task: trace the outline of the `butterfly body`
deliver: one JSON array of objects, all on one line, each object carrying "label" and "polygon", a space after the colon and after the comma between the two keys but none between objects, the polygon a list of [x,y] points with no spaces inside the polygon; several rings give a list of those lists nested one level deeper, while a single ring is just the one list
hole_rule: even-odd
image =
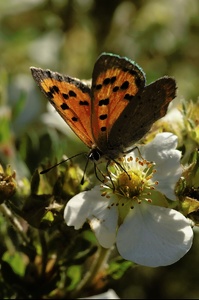
[{"label": "butterfly body", "polygon": [[161,118],[166,114],[169,103],[176,97],[176,84],[173,78],[165,76],[146,86],[145,83],[145,75],[140,67],[132,61],[124,57],[107,53],[103,53],[96,62],[93,70],[91,87],[77,79],[47,70],[31,67],[33,77],[42,91],[61,116],[81,140],[87,145],[90,150],[88,155],[90,159],[97,161],[103,157],[109,160],[116,159],[122,154],[126,152],[127,148],[131,147],[143,137],[148,132],[155,121]]}]

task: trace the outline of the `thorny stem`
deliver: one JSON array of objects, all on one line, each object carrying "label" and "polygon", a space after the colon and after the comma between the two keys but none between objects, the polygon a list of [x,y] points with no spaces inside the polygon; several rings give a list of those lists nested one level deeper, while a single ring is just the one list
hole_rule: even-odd
[{"label": "thorny stem", "polygon": [[88,271],[80,282],[76,289],[72,294],[72,297],[76,298],[77,296],[81,294],[81,291],[87,287],[91,286],[94,281],[96,276],[98,276],[100,270],[104,269],[106,267],[106,263],[108,259],[110,253],[112,249],[112,248],[107,249],[102,247],[100,247],[98,253],[98,255],[94,261],[93,259],[93,263]]}]

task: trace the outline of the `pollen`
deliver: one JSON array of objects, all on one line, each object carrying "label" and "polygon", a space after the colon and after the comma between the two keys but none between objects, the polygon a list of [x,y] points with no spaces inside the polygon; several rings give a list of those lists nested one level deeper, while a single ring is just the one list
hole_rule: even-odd
[{"label": "pollen", "polygon": [[128,172],[128,174],[124,172],[121,173],[118,178],[118,184],[117,188],[119,192],[128,198],[133,198],[134,196],[138,196],[142,189],[142,185],[143,185],[142,181],[140,179],[139,175],[131,171],[132,172]]}]

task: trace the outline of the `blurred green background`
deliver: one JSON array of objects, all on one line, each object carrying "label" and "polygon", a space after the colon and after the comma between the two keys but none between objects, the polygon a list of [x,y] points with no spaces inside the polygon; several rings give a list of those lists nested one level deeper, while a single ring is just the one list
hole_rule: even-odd
[{"label": "blurred green background", "polygon": [[[90,79],[95,61],[102,52],[110,52],[130,58],[142,67],[149,83],[164,75],[174,76],[178,86],[178,95],[175,101],[174,106],[182,99],[195,101],[198,97],[199,77],[199,0],[147,0],[128,1],[110,0],[70,0],[0,0],[0,153],[0,162],[4,166],[9,163],[17,172],[18,178],[29,177],[44,159],[50,159],[54,162],[61,159],[63,154],[70,156],[86,149],[49,105],[47,100],[40,92],[30,73],[30,66],[46,68],[75,77],[83,79]],[[138,267],[128,271],[120,281],[116,281],[111,286],[121,298],[157,299],[188,299],[199,298],[198,272],[198,236],[196,232],[194,241],[194,245],[189,253],[177,263],[168,267],[154,269],[142,267]]]}]

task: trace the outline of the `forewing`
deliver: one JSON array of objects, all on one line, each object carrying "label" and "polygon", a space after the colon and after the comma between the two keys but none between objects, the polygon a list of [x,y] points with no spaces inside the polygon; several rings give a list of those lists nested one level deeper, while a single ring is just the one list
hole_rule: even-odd
[{"label": "forewing", "polygon": [[111,54],[107,54],[105,53],[100,56],[96,62],[94,68],[92,78],[91,96],[92,100],[92,132],[95,143],[102,152],[106,154],[110,137],[110,133],[116,121],[120,119],[120,116],[129,102],[133,101],[133,98],[143,90],[145,83],[145,76],[141,69],[132,61],[126,58]]},{"label": "forewing", "polygon": [[37,68],[31,67],[32,76],[35,80],[42,91],[57,111],[65,121],[71,128],[75,133],[87,146],[91,148],[93,144],[93,140],[91,130],[91,105],[90,88],[78,80],[49,70],[44,70]]},{"label": "forewing", "polygon": [[114,124],[110,133],[109,140],[109,152],[114,151],[114,149],[118,149],[118,152],[124,151],[128,147],[139,141],[150,129],[154,122],[161,118],[166,114],[169,103],[176,97],[176,83],[174,79],[170,77],[163,77],[145,87],[141,95],[136,96],[128,105],[122,113],[119,118]]}]

